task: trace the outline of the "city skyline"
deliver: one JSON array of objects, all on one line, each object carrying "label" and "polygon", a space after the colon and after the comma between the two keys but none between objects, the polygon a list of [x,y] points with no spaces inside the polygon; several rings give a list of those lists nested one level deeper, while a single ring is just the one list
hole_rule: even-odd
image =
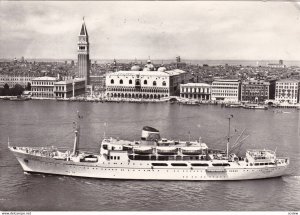
[{"label": "city skyline", "polygon": [[273,60],[277,59],[292,60],[300,60],[300,41],[297,37],[300,33],[300,9],[299,2],[156,2],[21,2],[1,2],[0,39],[1,49],[0,58],[11,58],[24,56],[28,58],[51,58],[76,59],[77,53],[77,41],[83,15],[89,32],[91,48],[90,53],[92,59],[147,59],[150,55],[151,59],[172,59],[179,55],[186,59],[199,59],[216,60],[220,59],[237,60],[241,59],[250,60]]}]

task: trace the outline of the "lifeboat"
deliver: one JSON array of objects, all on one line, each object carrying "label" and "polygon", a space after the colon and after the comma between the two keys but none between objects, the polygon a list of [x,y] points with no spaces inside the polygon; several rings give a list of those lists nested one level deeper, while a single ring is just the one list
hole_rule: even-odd
[{"label": "lifeboat", "polygon": [[133,147],[129,145],[123,145],[123,150],[126,151],[131,150]]},{"label": "lifeboat", "polygon": [[181,150],[182,154],[187,155],[198,155],[202,154],[202,148],[200,147],[183,147]]},{"label": "lifeboat", "polygon": [[145,155],[152,154],[153,152],[153,151],[152,147],[135,147],[137,148],[133,148],[133,152],[136,154]]},{"label": "lifeboat", "polygon": [[178,148],[174,147],[157,147],[157,153],[163,155],[172,155],[177,154],[178,150]]}]

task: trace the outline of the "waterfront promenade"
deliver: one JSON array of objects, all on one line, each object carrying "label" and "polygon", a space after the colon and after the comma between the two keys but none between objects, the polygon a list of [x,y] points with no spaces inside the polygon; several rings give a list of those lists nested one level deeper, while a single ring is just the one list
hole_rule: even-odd
[{"label": "waterfront promenade", "polygon": [[[245,102],[229,102],[223,101],[201,100],[189,99],[173,96],[172,97],[168,97],[161,99],[144,99],[126,98],[128,99],[122,98],[117,98],[95,97],[80,97],[63,99],[63,98],[34,98],[20,99],[20,101],[30,100],[50,100],[60,102],[90,102],[99,103],[97,102],[106,103],[112,102],[115,103],[164,103],[168,102],[172,104],[189,105],[220,105],[221,107],[232,108],[245,108]],[[274,103],[270,105],[267,104],[272,100],[267,100],[264,104],[267,108],[267,106],[274,108],[295,108],[300,111],[300,103],[295,104],[283,103]],[[0,100],[9,101],[16,101],[18,100],[16,96],[0,96]],[[247,109],[252,109],[251,107]]]}]

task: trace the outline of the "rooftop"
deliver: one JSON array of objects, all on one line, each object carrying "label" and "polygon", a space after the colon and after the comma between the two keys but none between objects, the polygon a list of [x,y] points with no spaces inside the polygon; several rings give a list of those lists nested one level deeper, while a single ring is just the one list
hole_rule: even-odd
[{"label": "rooftop", "polygon": [[56,81],[57,79],[57,77],[56,77],[42,76],[44,77],[38,77],[31,80],[35,81]]},{"label": "rooftop", "polygon": [[64,84],[74,83],[73,82],[73,81],[76,82],[86,81],[85,80],[84,78],[76,78],[74,79],[70,79],[62,81],[56,82],[55,85]]},{"label": "rooftop", "polygon": [[283,80],[279,80],[276,82],[287,83],[299,83],[300,81],[300,80],[292,79],[281,79]]},{"label": "rooftop", "polygon": [[118,76],[119,75],[137,75],[144,76],[142,75],[159,76],[173,76],[181,74],[186,73],[185,71],[177,69],[173,69],[175,70],[161,71],[119,71],[107,74],[108,75]]},{"label": "rooftop", "polygon": [[202,86],[208,87],[212,86],[206,83],[188,83],[186,84],[181,84],[181,86],[188,86],[195,87]]},{"label": "rooftop", "polygon": [[214,82],[239,82],[239,80],[237,79],[215,79]]}]

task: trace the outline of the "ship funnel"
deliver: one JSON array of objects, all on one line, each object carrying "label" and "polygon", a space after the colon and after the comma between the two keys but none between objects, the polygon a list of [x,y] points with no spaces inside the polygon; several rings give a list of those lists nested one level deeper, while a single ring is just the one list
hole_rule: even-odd
[{"label": "ship funnel", "polygon": [[142,132],[141,140],[150,141],[156,141],[161,139],[160,136],[159,130],[156,129],[148,126],[144,126],[146,127],[143,127]]}]

